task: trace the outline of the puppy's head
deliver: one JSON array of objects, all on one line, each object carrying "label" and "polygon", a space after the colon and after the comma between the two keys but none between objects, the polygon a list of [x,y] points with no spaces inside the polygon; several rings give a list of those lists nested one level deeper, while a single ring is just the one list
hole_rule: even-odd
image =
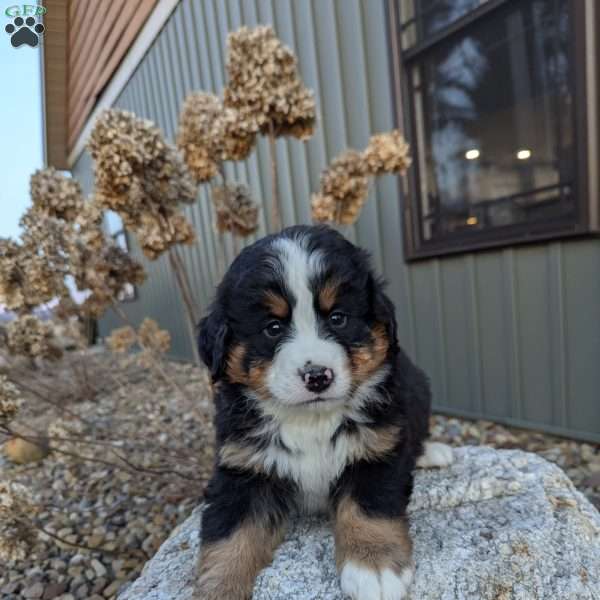
[{"label": "puppy's head", "polygon": [[211,371],[214,381],[224,380],[247,388],[257,399],[281,405],[302,406],[316,410],[345,401],[363,383],[380,371],[397,345],[394,309],[371,270],[367,253],[354,246],[334,230],[324,227],[294,227],[259,241],[244,250],[235,260],[220,286],[211,312],[200,324],[199,348],[201,356]]}]

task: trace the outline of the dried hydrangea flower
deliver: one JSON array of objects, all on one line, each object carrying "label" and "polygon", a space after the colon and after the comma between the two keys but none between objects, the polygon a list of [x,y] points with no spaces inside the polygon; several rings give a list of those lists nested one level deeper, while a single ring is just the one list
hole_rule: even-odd
[{"label": "dried hydrangea flower", "polygon": [[386,173],[397,173],[404,174],[412,162],[409,153],[409,146],[398,129],[390,132],[375,135],[371,137],[363,155],[366,165],[367,172],[371,175],[380,175]]},{"label": "dried hydrangea flower", "polygon": [[21,248],[17,243],[10,239],[4,238],[0,238],[0,304],[4,305],[10,310],[19,310],[24,303],[23,287],[22,283],[24,278],[24,274],[20,265]]},{"label": "dried hydrangea flower", "polygon": [[34,498],[30,490],[21,484],[8,481],[0,481],[0,562],[13,562],[24,560],[29,553],[35,539],[35,535],[32,525],[31,519],[35,517],[39,511],[39,506],[35,504]]},{"label": "dried hydrangea flower", "polygon": [[218,97],[210,93],[194,92],[185,99],[180,117],[177,144],[182,151],[187,166],[198,182],[206,182],[215,177],[223,160],[242,160],[248,156],[255,142],[255,133],[245,128],[236,112],[229,108],[225,108]]},{"label": "dried hydrangea flower", "polygon": [[242,119],[236,110],[228,107],[223,107],[223,122],[222,159],[226,161],[240,161],[246,159],[252,151],[256,142],[256,135],[253,125]]},{"label": "dried hydrangea flower", "polygon": [[223,186],[215,186],[212,191],[212,200],[215,207],[216,217],[215,225],[218,232],[230,232],[241,237],[245,237],[257,231],[258,227],[258,204],[253,200],[249,188],[242,184],[227,184]]},{"label": "dried hydrangea flower", "polygon": [[145,256],[151,260],[155,259],[172,246],[176,244],[185,244],[190,245],[194,243],[195,239],[195,231],[190,223],[180,211],[166,211],[162,214],[153,214],[147,213],[142,215],[140,226],[137,230],[138,241]]},{"label": "dried hydrangea flower", "polygon": [[9,351],[13,354],[30,358],[44,358],[50,360],[56,360],[62,357],[62,351],[53,342],[53,329],[50,323],[42,321],[33,315],[27,314],[19,317],[10,322],[7,327],[7,343]]},{"label": "dried hydrangea flower", "polygon": [[55,263],[42,253],[51,245],[47,241],[51,239],[51,231],[49,231],[48,239],[39,241],[39,247],[32,242],[25,244],[18,244],[11,240],[5,239],[0,239],[0,303],[4,304],[8,309],[21,313],[27,312],[39,305],[48,302],[58,295],[62,294],[65,288],[64,281],[63,264],[57,265],[56,261],[60,262],[60,255],[53,256]]},{"label": "dried hydrangea flower", "polygon": [[171,343],[171,339],[170,334],[167,330],[161,329],[157,322],[150,318],[145,318],[142,322],[138,330],[138,336],[140,341],[143,346],[161,354],[169,351]]},{"label": "dried hydrangea flower", "polygon": [[[137,118],[133,113],[112,109],[103,112],[96,122],[88,146],[95,163],[96,202],[102,207],[115,211],[122,218],[125,225],[135,233],[143,235],[148,233],[148,221],[153,221],[152,244],[147,244],[141,239],[141,245],[153,248],[149,255],[155,257],[182,239],[189,240],[191,227],[180,213],[174,212],[180,203],[193,203],[196,198],[196,186],[177,149],[165,141],[161,132],[153,123]],[[160,245],[156,241],[156,236],[163,236]]]},{"label": "dried hydrangea flower", "polygon": [[39,212],[48,216],[72,222],[80,212],[83,199],[80,185],[75,179],[65,176],[52,167],[38,170],[30,178],[30,192],[34,208]]},{"label": "dried hydrangea flower", "polygon": [[[365,161],[360,153],[352,150],[348,150],[335,158],[327,169],[322,173],[320,191],[313,199],[313,218],[318,221],[330,220],[345,225],[354,223],[358,217],[368,195],[368,180]],[[332,201],[334,205],[334,214],[331,218]]]},{"label": "dried hydrangea flower", "polygon": [[114,329],[109,337],[107,337],[106,342],[109,349],[114,353],[124,354],[131,350],[133,346],[137,341],[137,336],[135,330],[130,326],[125,326],[120,328]]},{"label": "dried hydrangea flower", "polygon": [[[127,284],[132,285],[140,285],[145,281],[146,275],[143,267],[119,246],[112,244],[104,246],[99,253],[93,253],[83,247],[76,264],[73,264],[73,273],[77,285],[80,290],[87,290],[91,292],[82,305],[82,311],[93,316],[98,316],[113,304]],[[74,260],[75,250],[72,254]]]},{"label": "dried hydrangea flower", "polygon": [[106,243],[106,240],[102,226],[104,212],[94,196],[85,202],[75,220],[76,229],[79,242],[83,244],[92,251],[99,252]]},{"label": "dried hydrangea flower", "polygon": [[312,217],[315,222],[333,222],[336,214],[336,202],[333,196],[317,194],[313,194],[311,199]]},{"label": "dried hydrangea flower", "polygon": [[316,121],[316,107],[313,93],[305,87],[298,73],[297,60],[292,51],[277,38],[272,28],[268,26],[260,26],[253,29],[243,27],[236,32],[229,34],[227,62],[228,84],[224,92],[224,103],[237,111],[242,122],[248,123],[256,132],[268,134],[273,126],[275,136],[289,135],[305,140],[313,134]]},{"label": "dried hydrangea flower", "polygon": [[66,321],[73,317],[81,316],[81,308],[79,304],[73,300],[73,299],[70,295],[66,295],[61,297],[58,303],[53,310],[53,313],[56,318],[62,321]]},{"label": "dried hydrangea flower", "polygon": [[22,403],[22,398],[20,393],[16,386],[11,383],[5,375],[0,374],[0,424],[7,424],[14,419]]}]

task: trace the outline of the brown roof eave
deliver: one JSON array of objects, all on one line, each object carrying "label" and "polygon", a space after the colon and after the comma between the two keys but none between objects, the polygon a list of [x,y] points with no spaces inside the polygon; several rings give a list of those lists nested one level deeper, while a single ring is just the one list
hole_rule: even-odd
[{"label": "brown roof eave", "polygon": [[68,107],[67,94],[68,72],[68,0],[44,0],[43,4],[48,9],[44,17],[44,23],[45,29],[43,41],[43,74],[45,149],[46,164],[59,169],[68,169],[67,158],[68,154],[67,141],[67,113]]}]

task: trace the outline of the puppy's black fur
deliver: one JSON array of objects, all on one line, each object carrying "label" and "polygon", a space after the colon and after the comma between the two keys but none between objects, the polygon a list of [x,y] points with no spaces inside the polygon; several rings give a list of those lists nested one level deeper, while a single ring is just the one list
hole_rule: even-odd
[{"label": "puppy's black fur", "polygon": [[[344,499],[354,504],[368,522],[403,519],[412,489],[414,468],[428,433],[430,392],[427,378],[400,349],[393,304],[385,294],[382,283],[373,274],[367,254],[327,227],[292,227],[275,236],[269,236],[248,247],[236,258],[220,285],[209,315],[200,322],[199,351],[214,380],[217,463],[205,496],[207,504],[202,521],[203,546],[216,549],[250,524],[272,533],[275,540],[290,513],[301,507],[302,481],[280,471],[264,458],[271,453],[280,457],[283,465],[294,454],[280,434],[276,417],[262,405],[270,400],[265,392],[265,378],[280,347],[294,337],[292,322],[296,300],[280,269],[274,268],[280,255],[276,240],[301,241],[306,254],[319,253],[321,267],[309,281],[320,335],[344,348],[352,368],[351,394],[376,373],[382,374],[355,412],[346,412],[327,444],[356,444],[357,452],[330,483],[328,505],[334,515]],[[209,557],[201,560],[199,594],[206,598],[248,598],[248,582],[233,587],[219,577],[241,577],[236,569],[245,569],[243,565],[225,567]],[[274,317],[265,300],[266,291],[281,300],[282,308],[277,320],[278,337],[270,337],[267,331]],[[334,306],[323,309],[320,293],[330,283]],[[357,442],[368,434],[370,447]],[[344,316],[331,320],[332,309]],[[238,561],[251,560],[239,555]]]}]

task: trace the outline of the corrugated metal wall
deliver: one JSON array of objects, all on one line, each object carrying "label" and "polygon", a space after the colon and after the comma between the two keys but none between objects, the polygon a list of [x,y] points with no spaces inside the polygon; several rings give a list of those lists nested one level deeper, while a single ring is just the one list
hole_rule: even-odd
[{"label": "corrugated metal wall", "polygon": [[[399,188],[394,177],[381,178],[357,225],[346,232],[349,237],[372,252],[375,265],[389,279],[389,292],[397,306],[402,344],[432,378],[436,408],[457,414],[495,419],[600,441],[600,241],[593,240],[532,246],[408,264],[403,259]],[[273,24],[281,38],[297,52],[304,81],[317,92],[321,125],[310,142],[277,141],[284,224],[309,223],[309,193],[317,189],[320,171],[327,161],[347,147],[363,148],[371,133],[393,128],[385,1],[325,0],[182,0],[116,104],[157,122],[173,140],[179,107],[186,93],[198,89],[220,92],[224,82],[224,58],[227,32],[242,25]],[[175,356],[189,356],[180,300],[165,259],[151,263],[144,260],[150,280],[139,291],[139,300],[126,306],[134,321],[149,314],[173,332]],[[183,250],[200,305],[207,307],[218,279],[218,244],[212,232],[210,203],[203,189],[195,206],[186,211],[199,233],[197,245]],[[271,198],[267,147],[264,139],[247,162],[226,167],[228,176],[249,184],[258,198]],[[81,156],[73,173],[91,188],[91,165],[88,155]],[[101,331],[106,333],[116,322],[111,315],[102,320]],[[264,205],[259,235],[263,235],[270,208]],[[227,240],[227,260],[234,256],[231,241]]]}]

